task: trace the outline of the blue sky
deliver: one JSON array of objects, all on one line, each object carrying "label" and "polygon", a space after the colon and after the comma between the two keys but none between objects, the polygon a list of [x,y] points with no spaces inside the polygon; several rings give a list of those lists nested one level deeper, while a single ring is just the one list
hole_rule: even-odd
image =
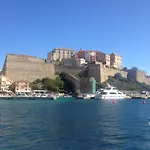
[{"label": "blue sky", "polygon": [[149,60],[150,52],[150,1],[148,0],[0,0],[0,67],[2,68],[6,53],[26,54],[44,58],[47,56],[47,52],[56,47],[64,47],[77,49],[77,50],[81,48],[86,49],[100,50],[106,53],[116,52],[123,57],[123,66],[131,67],[135,66],[146,71],[150,74],[150,58]]}]

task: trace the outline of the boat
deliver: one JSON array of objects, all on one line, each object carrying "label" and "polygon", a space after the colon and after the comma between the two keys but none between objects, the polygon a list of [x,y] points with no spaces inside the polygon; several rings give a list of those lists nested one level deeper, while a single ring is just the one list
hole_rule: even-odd
[{"label": "boat", "polygon": [[123,92],[119,91],[116,87],[110,86],[108,87],[104,88],[106,89],[101,89],[96,92],[96,94],[95,98],[98,99],[103,99],[101,100],[106,99],[116,99],[114,100],[119,99],[124,99],[126,96]]},{"label": "boat", "polygon": [[25,97],[29,97],[24,93],[16,93],[15,96],[16,98],[23,97],[21,98]]},{"label": "boat", "polygon": [[83,99],[91,99],[91,98],[90,94],[83,94]]},{"label": "boat", "polygon": [[95,99],[95,94],[89,94],[90,99]]},{"label": "boat", "polygon": [[62,97],[67,98],[71,98],[73,96],[69,95],[65,95]]}]

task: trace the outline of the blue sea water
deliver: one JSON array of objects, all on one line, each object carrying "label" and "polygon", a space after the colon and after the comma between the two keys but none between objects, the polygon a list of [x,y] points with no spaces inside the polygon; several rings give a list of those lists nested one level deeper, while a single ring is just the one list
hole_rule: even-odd
[{"label": "blue sea water", "polygon": [[116,104],[113,104],[112,101],[92,100],[85,100],[63,99],[53,101],[49,100],[0,100],[0,150],[150,150],[150,126],[148,126],[148,118],[150,115],[150,102],[148,99],[146,104],[142,104],[143,100],[126,100],[116,101]]}]

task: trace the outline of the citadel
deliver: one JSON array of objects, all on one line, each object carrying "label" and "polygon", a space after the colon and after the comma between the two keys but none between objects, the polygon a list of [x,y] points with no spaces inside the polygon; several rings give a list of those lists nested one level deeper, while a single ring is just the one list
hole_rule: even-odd
[{"label": "citadel", "polygon": [[39,58],[32,56],[23,55],[15,54],[7,54],[5,60],[2,70],[0,73],[1,78],[0,79],[0,90],[4,91],[13,83],[17,83],[18,89],[20,86],[19,85],[24,83],[25,87],[25,90],[30,90],[28,84],[29,82],[33,82],[34,80],[43,78],[48,77],[54,79],[59,73],[64,72],[68,72],[68,78],[75,86],[76,90],[80,89],[80,83],[82,83],[80,80],[79,75],[83,77],[91,78],[92,76],[96,81],[98,83],[102,83],[107,80],[109,76],[113,76],[118,73],[125,77],[125,78],[130,77],[137,81],[145,84],[150,85],[150,77],[146,75],[146,72],[139,70],[134,67],[130,69],[122,68],[122,57],[116,53],[106,54],[98,50],[85,50],[81,49],[77,51],[69,48],[56,48],[47,53],[47,59]]}]

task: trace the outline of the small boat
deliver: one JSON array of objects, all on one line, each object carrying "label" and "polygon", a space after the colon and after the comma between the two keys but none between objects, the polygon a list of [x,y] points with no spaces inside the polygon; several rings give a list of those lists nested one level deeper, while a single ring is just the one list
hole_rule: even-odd
[{"label": "small boat", "polygon": [[90,94],[84,94],[83,97],[83,99],[91,99],[91,98]]},{"label": "small boat", "polygon": [[62,97],[67,98],[71,98],[73,96],[69,95],[65,95]]},{"label": "small boat", "polygon": [[58,97],[56,95],[52,95],[50,96],[52,100],[56,100]]}]

